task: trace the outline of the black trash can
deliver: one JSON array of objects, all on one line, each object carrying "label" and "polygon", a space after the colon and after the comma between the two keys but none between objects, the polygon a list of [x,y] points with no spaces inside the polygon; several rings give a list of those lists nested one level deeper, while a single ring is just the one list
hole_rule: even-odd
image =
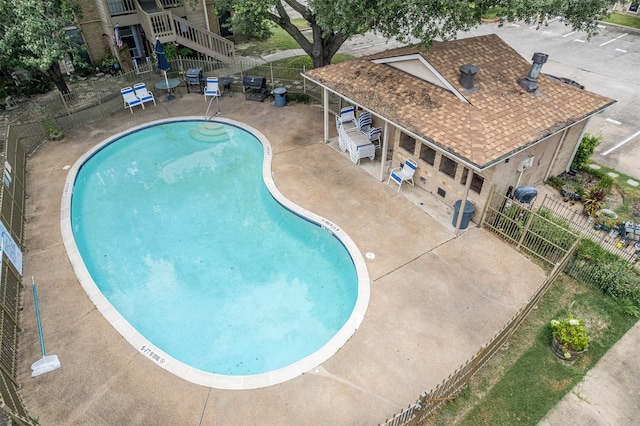
[{"label": "black trash can", "polygon": [[[472,202],[467,200],[465,206],[460,225],[460,229],[465,229],[467,228],[471,218],[475,211],[475,206]],[[462,201],[463,200],[459,200],[454,203],[454,212],[452,224],[455,227],[457,223],[459,213]]]},{"label": "black trash can", "polygon": [[273,93],[276,107],[284,107],[286,104],[286,89],[282,87],[278,87],[273,90]]}]

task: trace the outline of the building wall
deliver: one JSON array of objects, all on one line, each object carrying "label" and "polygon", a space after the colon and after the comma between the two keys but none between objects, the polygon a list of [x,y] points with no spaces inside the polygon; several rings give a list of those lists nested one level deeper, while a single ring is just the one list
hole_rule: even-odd
[{"label": "building wall", "polygon": [[[503,194],[511,187],[526,186],[539,186],[550,176],[558,175],[566,170],[584,130],[587,121],[585,120],[562,132],[557,133],[518,153],[512,157],[480,173],[475,173],[478,177],[475,182],[482,180],[481,192],[477,192],[478,185],[472,185],[467,198],[476,205],[476,212],[472,220],[478,220],[485,206],[492,188]],[[412,149],[406,141],[402,143],[404,136],[397,128],[390,126],[389,135],[389,142],[393,149],[392,167],[399,167],[410,157],[418,162],[418,168],[414,176],[414,181],[417,186],[439,198],[450,205],[463,198],[465,191],[465,176],[468,180],[474,172],[462,164],[455,161],[453,157],[417,141]],[[517,170],[524,159],[533,156],[532,165],[521,172]],[[455,172],[451,176],[440,169],[443,164],[455,165]]]},{"label": "building wall", "polygon": [[[77,4],[82,8],[82,16],[77,18],[77,25],[80,30],[93,65],[97,65],[101,63],[105,56],[107,44],[110,40],[110,33],[105,25],[104,20],[105,11],[100,0],[77,0]],[[102,37],[104,33],[107,37]]]}]

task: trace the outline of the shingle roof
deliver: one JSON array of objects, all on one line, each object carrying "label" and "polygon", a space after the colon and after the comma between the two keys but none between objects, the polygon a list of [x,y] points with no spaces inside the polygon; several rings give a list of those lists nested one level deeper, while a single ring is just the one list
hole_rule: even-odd
[{"label": "shingle roof", "polygon": [[[614,103],[611,99],[547,78],[542,75],[538,78],[538,91],[531,95],[518,85],[529,72],[532,63],[524,59],[496,35],[488,35],[445,42],[435,42],[427,55],[421,45],[395,49],[346,62],[306,71],[308,78],[349,99],[374,113],[480,168],[485,168],[523,148]],[[450,91],[386,64],[374,63],[373,59],[384,59],[416,54],[420,55],[457,90],[470,102],[465,102]],[[460,66],[471,63],[479,68],[474,84],[479,90],[466,92],[459,82]]]}]

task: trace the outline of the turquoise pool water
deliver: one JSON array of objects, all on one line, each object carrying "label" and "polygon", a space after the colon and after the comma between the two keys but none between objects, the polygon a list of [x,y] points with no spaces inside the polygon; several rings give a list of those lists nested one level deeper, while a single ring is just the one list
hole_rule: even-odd
[{"label": "turquoise pool water", "polygon": [[263,179],[264,148],[260,140],[244,129],[228,124],[205,129],[203,122],[190,120],[153,125],[119,137],[95,152],[79,166],[75,177],[70,204],[70,221],[75,244],[86,269],[100,291],[123,318],[152,345],[184,364],[205,372],[229,376],[258,375],[284,368],[316,352],[332,339],[351,317],[358,298],[358,276],[352,257],[342,241],[326,228],[286,208],[273,197]]}]

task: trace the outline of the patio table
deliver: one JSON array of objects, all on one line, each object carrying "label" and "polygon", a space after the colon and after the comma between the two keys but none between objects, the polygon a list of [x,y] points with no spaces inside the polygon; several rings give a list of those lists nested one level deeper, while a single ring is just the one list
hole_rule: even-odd
[{"label": "patio table", "polygon": [[175,99],[175,96],[171,95],[173,90],[180,85],[180,80],[174,78],[170,78],[166,80],[161,80],[154,83],[155,88],[162,90],[167,90],[167,100]]}]

